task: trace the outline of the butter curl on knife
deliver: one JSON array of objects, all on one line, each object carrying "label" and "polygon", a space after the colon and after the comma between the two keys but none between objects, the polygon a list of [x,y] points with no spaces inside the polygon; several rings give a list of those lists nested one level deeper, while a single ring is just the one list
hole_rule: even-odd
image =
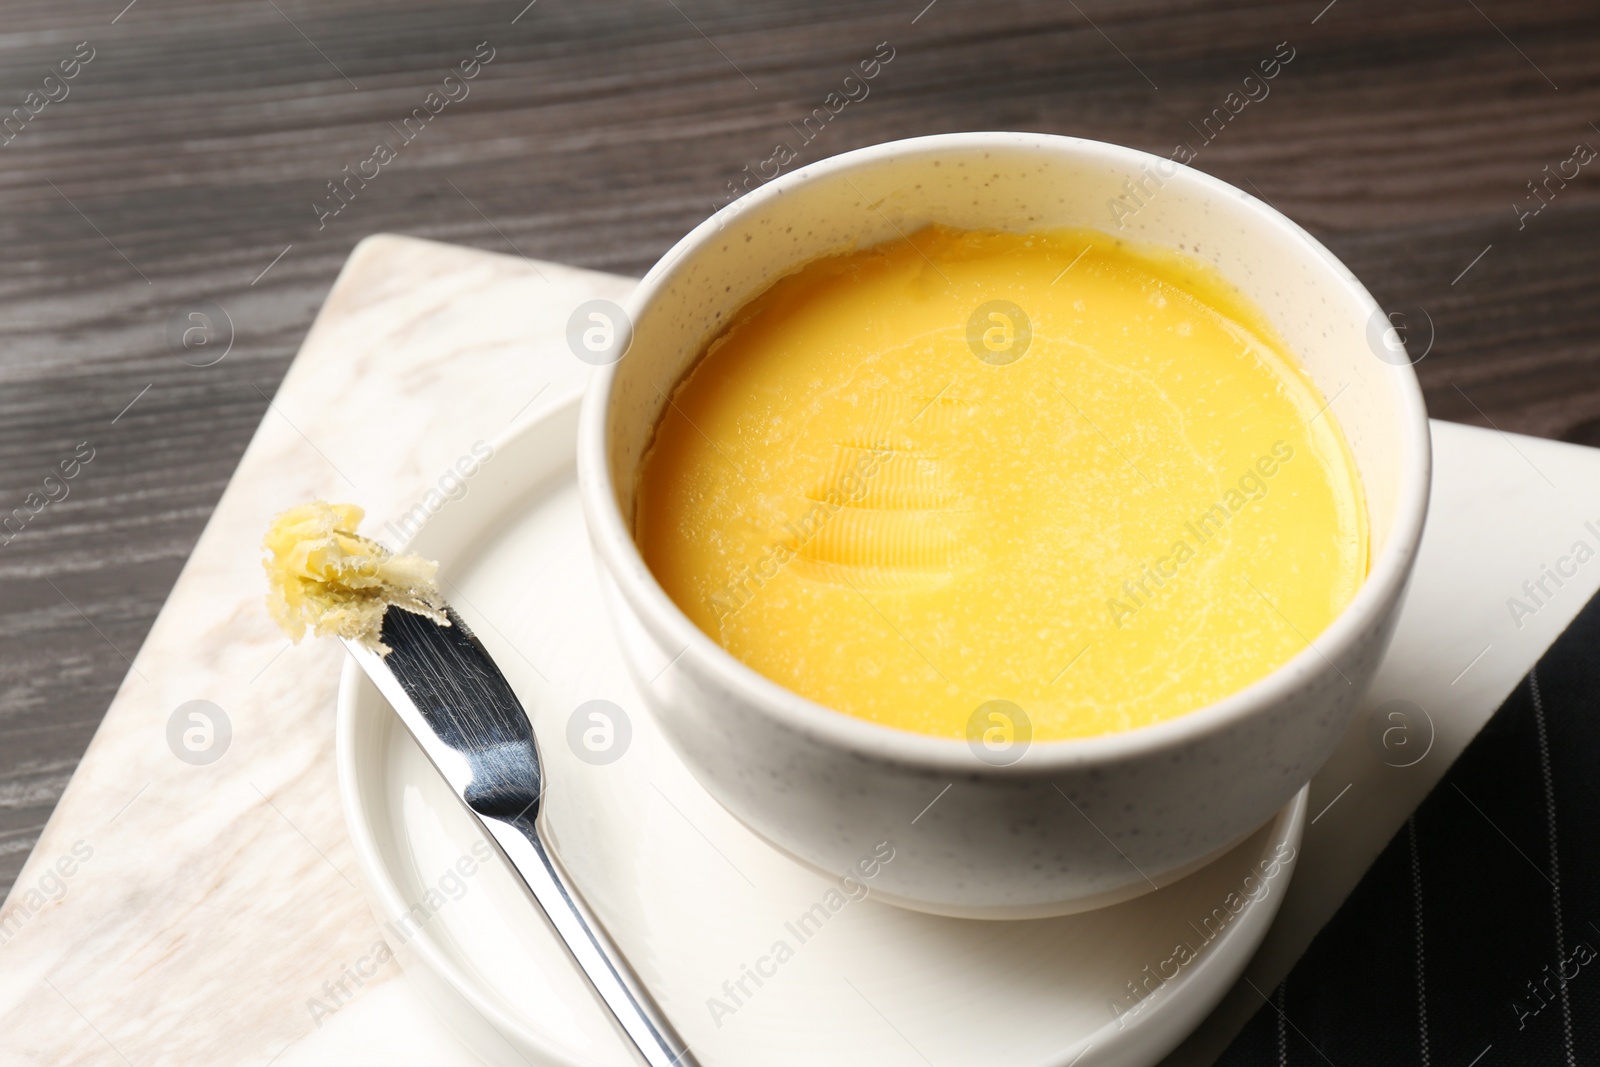
[{"label": "butter curl on knife", "polygon": [[281,512],[274,520],[264,539],[264,565],[269,585],[267,605],[272,618],[296,644],[309,628],[317,637],[330,635],[355,641],[385,656],[391,649],[380,639],[385,612],[391,606],[423,616],[445,626],[450,624],[436,579],[438,564],[412,554],[394,554],[380,544],[355,532],[365,513],[359,506],[316,501]]}]

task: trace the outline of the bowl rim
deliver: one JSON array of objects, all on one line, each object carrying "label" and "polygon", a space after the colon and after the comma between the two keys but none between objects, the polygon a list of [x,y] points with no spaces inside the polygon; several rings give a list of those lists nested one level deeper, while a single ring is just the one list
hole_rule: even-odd
[{"label": "bowl rim", "polygon": [[[1383,624],[1406,586],[1421,538],[1430,493],[1431,441],[1423,395],[1412,365],[1384,363],[1379,372],[1395,400],[1401,436],[1397,498],[1390,534],[1356,595],[1316,639],[1269,674],[1215,702],[1158,723],[1091,737],[1032,742],[1024,756],[1009,766],[994,767],[974,759],[966,741],[919,733],[868,721],[817,703],[760,674],[713,641],[665,593],[644,561],[617,505],[605,432],[615,378],[624,359],[596,370],[583,403],[578,433],[577,464],[582,507],[598,557],[629,610],[656,640],[683,651],[675,663],[707,674],[742,703],[801,736],[873,762],[978,777],[1016,777],[1162,755],[1222,731],[1283,702],[1350,653],[1368,631]],[[974,152],[985,148],[1049,152],[1137,170],[1141,164],[1175,164],[1179,170],[1165,181],[1189,181],[1214,196],[1238,199],[1280,238],[1334,269],[1343,295],[1358,307],[1364,320],[1382,311],[1355,275],[1310,233],[1263,201],[1211,175],[1162,156],[1091,139],[1037,133],[973,132],[932,135],[886,142],[825,158],[772,180],[720,209],[685,235],[647,273],[625,303],[630,322],[635,322],[692,257],[734,220],[763,209],[802,186],[836,174],[850,174],[909,157]]]}]

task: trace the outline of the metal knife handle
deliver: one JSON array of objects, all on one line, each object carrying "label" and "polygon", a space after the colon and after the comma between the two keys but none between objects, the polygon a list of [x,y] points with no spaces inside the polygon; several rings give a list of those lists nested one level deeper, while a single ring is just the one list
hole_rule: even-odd
[{"label": "metal knife handle", "polygon": [[645,1062],[652,1067],[698,1067],[698,1063],[649,996],[620,953],[590,912],[541,838],[534,820],[522,817],[512,820],[481,818],[482,823],[520,875],[556,931]]}]

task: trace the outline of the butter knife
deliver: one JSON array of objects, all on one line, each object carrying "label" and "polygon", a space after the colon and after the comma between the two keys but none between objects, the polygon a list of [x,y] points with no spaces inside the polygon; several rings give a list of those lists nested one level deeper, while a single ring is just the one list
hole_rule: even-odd
[{"label": "butter knife", "polygon": [[387,657],[347,639],[346,647],[393,708],[431,762],[479,821],[514,869],[643,1062],[651,1067],[698,1067],[696,1061],[589,909],[541,836],[537,824],[544,781],[538,749],[529,720],[515,694],[484,647],[453,609],[446,607],[449,627],[401,609],[386,611],[381,638],[391,649]]}]

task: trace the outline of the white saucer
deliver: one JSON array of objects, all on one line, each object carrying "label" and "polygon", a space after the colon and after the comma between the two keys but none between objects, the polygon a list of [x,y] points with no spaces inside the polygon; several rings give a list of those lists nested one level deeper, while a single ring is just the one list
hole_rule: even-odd
[{"label": "white saucer", "polygon": [[[899,1065],[1051,1067],[1154,1064],[1196,1026],[1236,981],[1272,922],[1289,880],[1305,817],[1305,789],[1268,825],[1208,867],[1135,900],[1072,917],[1002,923],[939,918],[900,910],[800,867],[758,839],[706,795],[664,743],[624,674],[608,632],[574,483],[573,452],[578,399],[571,396],[523,422],[466,483],[466,494],[436,511],[412,546],[441,563],[445,592],[506,673],[532,717],[547,772],[546,826],[587,898],[705,1067]],[[346,664],[339,696],[338,763],[347,822],[385,938],[456,1034],[490,1064],[632,1065],[632,1057],[521,887],[352,661]],[[580,761],[568,739],[569,720],[578,706],[599,698],[624,709],[632,734],[625,752],[609,765]],[[794,926],[819,903],[826,918]]]}]

